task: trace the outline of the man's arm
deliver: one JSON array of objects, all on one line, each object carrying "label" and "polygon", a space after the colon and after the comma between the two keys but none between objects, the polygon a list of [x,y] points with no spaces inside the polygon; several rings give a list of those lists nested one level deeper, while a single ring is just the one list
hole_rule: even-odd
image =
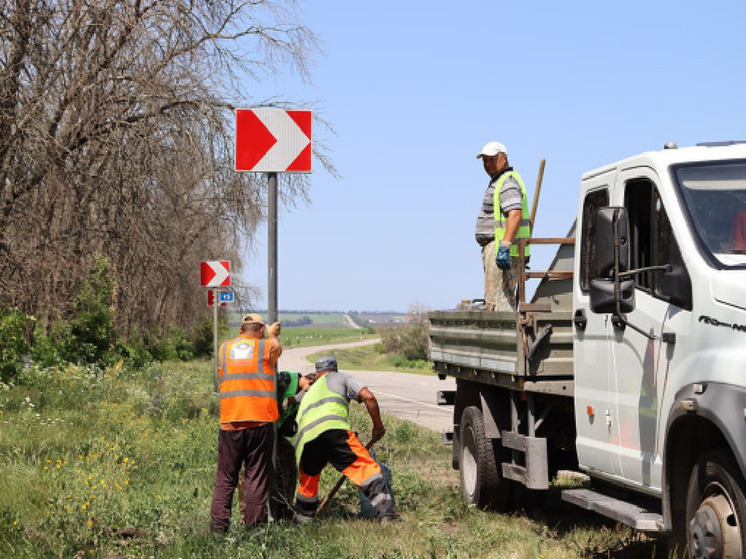
[{"label": "man's arm", "polygon": [[360,390],[357,400],[364,404],[373,422],[373,426],[370,444],[380,440],[384,435],[386,431],[381,420],[379,406],[377,400],[371,391],[366,386]]},{"label": "man's arm", "polygon": [[522,209],[512,209],[508,213],[504,239],[512,244],[516,240],[522,217]]}]

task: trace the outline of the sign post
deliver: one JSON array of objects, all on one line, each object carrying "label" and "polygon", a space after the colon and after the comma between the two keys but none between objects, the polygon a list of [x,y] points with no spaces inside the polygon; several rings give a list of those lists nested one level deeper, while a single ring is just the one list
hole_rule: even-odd
[{"label": "sign post", "polygon": [[[312,111],[297,111],[277,109],[237,109],[236,114],[236,171],[268,172],[268,318],[269,324],[276,322],[278,317],[277,278],[277,202],[278,196],[277,173],[311,173],[312,148],[311,144],[312,130]],[[273,465],[276,465],[276,449],[277,422],[274,422],[275,444],[273,451]],[[274,499],[270,498],[268,502],[270,516],[274,516],[271,505]],[[273,478],[270,496],[276,492]],[[275,385],[277,397],[277,383]]]},{"label": "sign post", "polygon": [[213,293],[212,297],[213,303],[214,333],[214,377],[215,391],[219,393],[219,380],[218,369],[219,357],[218,353],[219,349],[218,340],[218,308],[219,304],[216,300],[222,286],[230,286],[230,261],[207,261],[201,262],[200,269],[200,276],[201,286],[210,288]]},{"label": "sign post", "polygon": [[312,169],[312,112],[280,109],[261,108],[257,109],[236,109],[236,153],[235,162],[237,171],[268,172],[268,320],[270,324],[277,320],[277,200],[278,196],[277,173],[310,173]]},{"label": "sign post", "polygon": [[219,393],[220,389],[219,384],[219,356],[218,354],[219,350],[218,327],[218,305],[214,303],[213,308],[214,330],[214,378],[214,387],[215,393]]}]

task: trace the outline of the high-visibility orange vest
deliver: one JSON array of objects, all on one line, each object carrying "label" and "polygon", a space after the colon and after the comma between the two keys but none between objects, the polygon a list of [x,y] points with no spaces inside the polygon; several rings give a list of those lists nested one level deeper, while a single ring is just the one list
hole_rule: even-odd
[{"label": "high-visibility orange vest", "polygon": [[263,422],[277,421],[279,414],[275,392],[275,373],[269,362],[271,345],[264,339],[259,339],[243,334],[238,337],[223,343],[220,349],[220,367],[219,371],[220,393],[220,422],[252,421]]}]

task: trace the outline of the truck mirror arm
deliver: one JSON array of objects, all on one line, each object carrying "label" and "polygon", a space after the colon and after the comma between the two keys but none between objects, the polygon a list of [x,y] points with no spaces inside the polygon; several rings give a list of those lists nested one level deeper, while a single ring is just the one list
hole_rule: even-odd
[{"label": "truck mirror arm", "polygon": [[669,264],[665,265],[653,266],[641,268],[619,273],[618,277],[622,278],[638,274],[649,271],[658,271],[671,272],[673,267]]},{"label": "truck mirror arm", "polygon": [[652,341],[658,339],[658,337],[645,331],[628,321],[624,315],[621,310],[621,302],[617,298],[616,305],[616,311],[614,315],[620,325],[619,328],[621,328],[621,325],[628,326],[632,329],[641,334],[645,336]]},{"label": "truck mirror arm", "polygon": [[639,333],[645,336],[652,341],[658,337],[645,331],[629,322],[622,312],[621,307],[621,289],[620,282],[621,278],[652,270],[661,270],[670,271],[671,265],[646,267],[624,272],[620,272],[620,259],[621,241],[618,232],[618,222],[615,218],[613,225],[614,237],[614,297],[616,304],[615,318],[617,319],[618,323],[617,327],[627,326]]}]

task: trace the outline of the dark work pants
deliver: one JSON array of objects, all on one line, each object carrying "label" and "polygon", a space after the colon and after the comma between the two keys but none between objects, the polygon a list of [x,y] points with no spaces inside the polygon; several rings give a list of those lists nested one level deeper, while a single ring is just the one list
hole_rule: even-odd
[{"label": "dark work pants", "polygon": [[211,529],[222,532],[229,528],[231,516],[233,494],[237,486],[239,472],[243,464],[246,466],[244,523],[248,526],[263,524],[267,519],[266,505],[268,485],[272,472],[272,458],[274,431],[273,424],[269,423],[259,427],[232,431],[220,430],[218,442],[218,464],[211,513]]}]

